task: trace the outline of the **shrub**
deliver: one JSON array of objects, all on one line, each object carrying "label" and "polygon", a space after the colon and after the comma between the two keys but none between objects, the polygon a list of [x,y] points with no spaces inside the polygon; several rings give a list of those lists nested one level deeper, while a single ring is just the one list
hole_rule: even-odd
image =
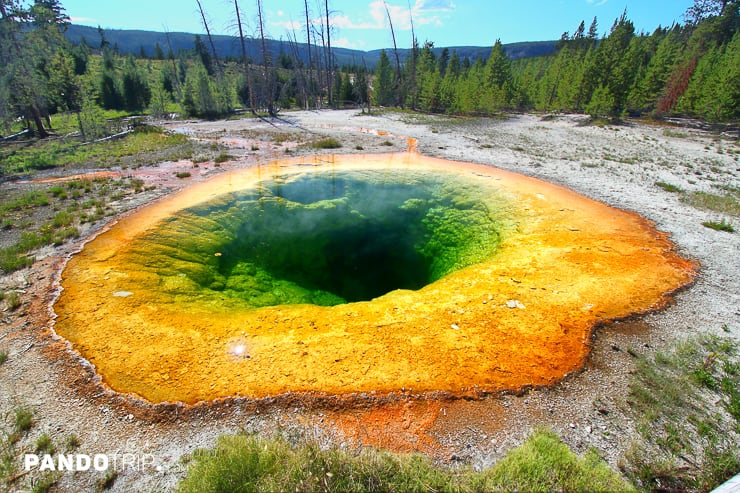
[{"label": "shrub", "polygon": [[220,153],[214,160],[214,162],[218,164],[223,163],[232,159],[234,157],[226,153]]},{"label": "shrub", "polygon": [[12,291],[6,295],[5,299],[7,307],[10,311],[13,311],[20,307],[21,303],[21,298],[17,291]]},{"label": "shrub", "polygon": [[312,143],[311,146],[316,149],[337,149],[342,147],[342,143],[334,138],[326,138]]}]

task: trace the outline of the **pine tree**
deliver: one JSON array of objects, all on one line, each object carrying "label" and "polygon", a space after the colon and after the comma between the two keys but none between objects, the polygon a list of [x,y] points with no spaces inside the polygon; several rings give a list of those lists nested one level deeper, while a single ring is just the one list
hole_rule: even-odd
[{"label": "pine tree", "polygon": [[147,107],[151,98],[151,92],[148,82],[146,78],[137,65],[134,56],[130,54],[127,58],[122,72],[121,85],[124,108],[130,111],[139,111]]},{"label": "pine tree", "polygon": [[599,37],[598,32],[598,26],[597,17],[594,17],[588,31],[587,38],[592,41],[597,41]]},{"label": "pine tree", "polygon": [[489,58],[485,68],[485,87],[489,90],[483,94],[484,104],[482,110],[489,113],[511,106],[513,91],[513,78],[511,65],[511,61],[506,53],[500,40],[497,40],[493,47]]},{"label": "pine tree", "polygon": [[154,54],[154,58],[158,60],[164,60],[164,53],[162,48],[158,41],[155,43]]},{"label": "pine tree", "polygon": [[206,45],[203,41],[200,35],[196,34],[194,38],[194,46],[195,52],[203,66],[206,70],[209,75],[214,75],[215,69],[210,51]]},{"label": "pine tree", "polygon": [[49,112],[55,105],[56,96],[51,96],[51,85],[49,67],[52,60],[58,52],[67,46],[62,31],[69,20],[60,4],[56,0],[37,1],[28,9],[15,0],[0,0],[0,85],[5,88],[0,99],[0,112],[6,120],[21,116],[34,124],[37,135],[42,138],[47,137],[50,124]]},{"label": "pine tree", "polygon": [[374,89],[373,93],[374,103],[377,106],[387,106],[392,105],[394,101],[393,86],[393,70],[385,50],[382,50],[376,67],[375,74]]}]

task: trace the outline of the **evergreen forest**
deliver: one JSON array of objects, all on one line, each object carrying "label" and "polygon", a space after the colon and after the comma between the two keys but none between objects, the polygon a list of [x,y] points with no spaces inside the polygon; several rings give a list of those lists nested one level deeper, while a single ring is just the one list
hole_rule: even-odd
[{"label": "evergreen forest", "polygon": [[397,107],[424,112],[463,115],[492,115],[507,111],[576,112],[614,119],[630,116],[662,117],[677,116],[696,118],[710,122],[737,122],[740,118],[740,6],[737,0],[695,0],[684,16],[684,23],[655,29],[652,33],[637,32],[626,11],[602,35],[596,17],[586,29],[586,21],[561,36],[554,54],[511,60],[498,40],[487,59],[460,57],[455,50],[435,50],[432,40],[421,44],[412,36],[411,50],[399,50],[391,23],[394,47],[383,51],[375,67],[362,63],[337,67],[331,46],[331,18],[316,26],[306,1],[306,32],[290,34],[289,48],[275,56],[267,49],[261,0],[249,6],[258,18],[256,33],[245,34],[241,26],[245,14],[236,0],[233,4],[242,56],[221,58],[215,50],[201,2],[197,2],[203,17],[205,35],[197,35],[192,50],[174,50],[158,43],[152,50],[124,54],[106,39],[105,31],[98,28],[99,39],[70,43],[63,35],[70,21],[60,0],[0,0],[0,134],[11,135],[20,131],[43,138],[52,132],[50,115],[63,112],[75,116],[82,137],[89,140],[110,133],[105,123],[111,114],[178,114],[213,119],[239,111],[275,115],[283,108],[315,108],[359,106],[370,111],[372,107]]}]

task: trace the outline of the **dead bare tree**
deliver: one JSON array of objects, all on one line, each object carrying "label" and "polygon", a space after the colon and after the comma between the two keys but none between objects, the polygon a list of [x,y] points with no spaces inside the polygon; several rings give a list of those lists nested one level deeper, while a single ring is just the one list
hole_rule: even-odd
[{"label": "dead bare tree", "polygon": [[243,69],[245,73],[244,75],[247,86],[250,110],[252,114],[256,114],[254,97],[253,86],[251,78],[251,70],[247,55],[245,37],[244,37],[242,21],[241,20],[241,16],[237,0],[234,0],[234,5],[240,41],[241,47]]},{"label": "dead bare tree", "polygon": [[[177,93],[178,100],[182,98],[182,93],[181,82],[178,73],[177,65],[175,61],[174,52],[172,46],[168,28],[164,25],[163,27],[168,47],[168,56],[172,64],[173,73],[174,81],[174,87]],[[173,56],[169,56],[170,54]]]},{"label": "dead bare tree", "polygon": [[411,56],[410,60],[407,59],[408,67],[408,76],[409,78],[404,93],[410,94],[410,102],[412,110],[416,110],[417,106],[416,79],[416,69],[419,53],[419,48],[418,41],[415,35],[413,16],[413,11],[409,0],[408,4],[410,24],[412,37]]},{"label": "dead bare tree", "polygon": [[364,56],[362,59],[365,76],[365,81],[366,87],[364,88],[365,92],[364,97],[367,108],[367,114],[371,114],[371,98],[367,87],[369,84],[368,78],[370,73],[369,71]]},{"label": "dead bare tree", "polygon": [[277,116],[277,112],[275,107],[274,100],[275,91],[274,86],[274,80],[271,61],[271,57],[267,49],[264,27],[264,20],[261,0],[257,0],[258,18],[258,27],[260,35],[263,61],[264,67],[264,82],[266,95],[265,97],[268,113],[271,116]]},{"label": "dead bare tree", "polygon": [[296,62],[293,71],[293,75],[300,86],[300,90],[303,96],[304,109],[308,110],[309,106],[309,102],[308,89],[305,75],[303,69],[303,63],[300,55],[295,28],[293,28],[292,31],[288,31],[288,43],[291,49],[292,56]]},{"label": "dead bare tree", "polygon": [[312,58],[311,41],[310,18],[308,3],[308,0],[304,0],[305,15],[306,25],[307,49],[308,55],[308,78],[307,82],[308,90],[308,95],[306,102],[306,110],[309,106],[309,100],[312,90],[313,81],[312,70]]},{"label": "dead bare tree", "polygon": [[330,13],[328,5],[328,0],[325,0],[326,29],[327,31],[327,44],[328,48],[327,55],[327,73],[328,101],[330,106],[332,106],[334,102],[333,98],[332,89],[333,79],[332,75],[333,71],[333,63],[331,45],[331,37],[330,33],[331,29],[330,18]]},{"label": "dead bare tree", "polygon": [[324,34],[324,23],[322,18],[319,23],[319,29],[314,29],[314,43],[318,47],[316,40],[317,35],[320,38],[322,49],[317,57],[317,70],[319,93],[318,107],[320,108],[323,100],[324,76],[326,75],[322,69],[322,58],[321,54],[323,53],[324,57],[324,67],[326,64],[326,58],[327,51],[326,46],[326,42]]},{"label": "dead bare tree", "polygon": [[401,92],[402,84],[402,77],[400,59],[397,46],[395,34],[389,8],[386,2],[384,1],[385,8],[390,28],[392,37],[396,67],[396,79],[395,83],[396,87],[396,105],[402,107],[402,90]]},{"label": "dead bare tree", "polygon": [[205,14],[205,12],[200,1],[201,0],[196,0],[198,5],[204,27],[206,31],[212,51],[217,72],[221,74],[221,66],[219,61],[217,52],[215,46]]}]

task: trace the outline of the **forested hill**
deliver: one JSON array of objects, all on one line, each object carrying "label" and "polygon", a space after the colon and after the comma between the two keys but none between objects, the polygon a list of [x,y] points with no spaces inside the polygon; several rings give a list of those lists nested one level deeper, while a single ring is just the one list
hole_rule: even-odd
[{"label": "forested hill", "polygon": [[[192,51],[194,47],[195,34],[190,33],[172,32],[168,34],[160,32],[137,30],[104,30],[104,36],[110,44],[118,47],[118,52],[139,55],[143,52],[148,57],[155,56],[158,44],[165,54],[170,46],[175,54],[181,51]],[[556,50],[556,41],[537,41],[533,42],[513,43],[504,45],[504,49],[512,60],[550,54]],[[364,51],[341,48],[331,48],[338,66],[366,64],[373,68],[379,60],[381,50]],[[68,26],[65,36],[74,44],[79,44],[83,38],[90,47],[100,46],[100,34],[97,28],[73,24]],[[233,36],[215,35],[213,41],[219,56],[225,58],[231,57],[236,58],[241,56],[241,48],[237,38]],[[490,55],[492,46],[484,47],[457,46],[447,48],[450,53],[456,52],[461,59],[468,58],[472,60],[481,59],[486,60]],[[293,49],[286,40],[267,40],[267,48],[276,60],[281,53],[293,54]],[[254,59],[261,58],[259,42],[247,43],[248,54]],[[306,43],[298,43],[297,47],[299,55],[304,62],[308,60]],[[399,55],[405,60],[411,49],[399,49]],[[437,46],[434,50],[438,56],[445,49]]]}]

